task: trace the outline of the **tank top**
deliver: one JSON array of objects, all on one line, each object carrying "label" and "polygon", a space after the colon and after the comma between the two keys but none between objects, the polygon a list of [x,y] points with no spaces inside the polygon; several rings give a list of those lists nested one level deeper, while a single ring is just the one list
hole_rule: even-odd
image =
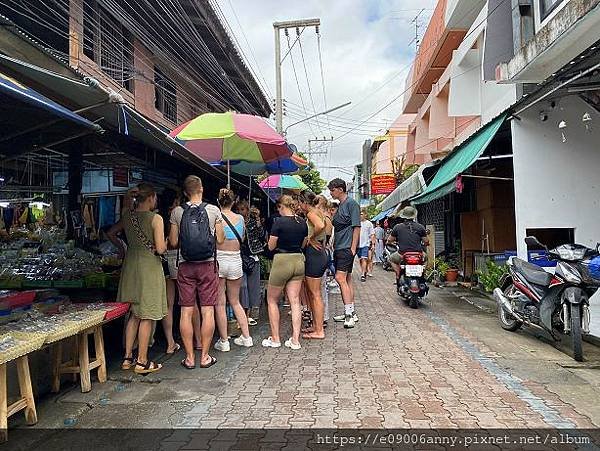
[{"label": "tank top", "polygon": [[[327,240],[326,231],[326,227],[318,234],[318,235],[314,237],[315,240],[321,242],[326,242]],[[309,236],[313,234],[314,229],[313,225],[309,219],[307,219],[307,223]],[[326,219],[322,212],[318,211],[319,210],[314,210],[320,218],[324,223],[326,225]]]}]

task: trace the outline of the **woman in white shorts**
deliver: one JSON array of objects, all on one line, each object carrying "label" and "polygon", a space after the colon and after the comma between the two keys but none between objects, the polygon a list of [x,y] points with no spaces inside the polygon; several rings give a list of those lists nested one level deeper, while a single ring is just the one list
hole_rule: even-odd
[{"label": "woman in white shorts", "polygon": [[241,245],[245,234],[244,217],[230,211],[235,199],[233,192],[228,189],[220,189],[218,197],[218,201],[224,221],[225,240],[223,244],[217,245],[217,259],[219,270],[219,280],[220,284],[218,301],[215,311],[217,327],[220,337],[214,346],[219,351],[226,352],[230,350],[230,346],[228,338],[226,304],[228,300],[241,330],[241,336],[234,339],[236,345],[248,347],[253,346],[252,338],[249,333],[248,319],[240,302],[240,294],[243,272],[242,268]]}]

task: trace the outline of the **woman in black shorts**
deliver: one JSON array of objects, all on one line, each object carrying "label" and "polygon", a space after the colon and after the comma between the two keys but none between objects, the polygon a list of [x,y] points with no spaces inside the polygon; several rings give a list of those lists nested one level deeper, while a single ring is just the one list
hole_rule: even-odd
[{"label": "woman in black shorts", "polygon": [[[322,201],[321,197],[309,191],[307,191],[302,194],[301,204],[307,218],[308,233],[308,237],[305,249],[305,283],[308,290],[308,299],[309,307],[312,313],[313,326],[304,330],[303,338],[308,339],[323,339],[325,335],[323,326],[324,322],[324,306],[321,291],[321,282],[328,265],[328,257],[326,249],[327,243],[327,223],[328,219],[323,213],[319,205]],[[331,229],[331,223],[328,228]]]}]

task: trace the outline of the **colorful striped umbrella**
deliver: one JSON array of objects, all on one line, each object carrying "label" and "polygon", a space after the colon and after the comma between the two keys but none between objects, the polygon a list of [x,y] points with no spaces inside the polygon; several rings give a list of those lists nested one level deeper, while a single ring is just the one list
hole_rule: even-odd
[{"label": "colorful striped umbrella", "polygon": [[[291,157],[266,163],[253,163],[242,161],[231,162],[231,171],[242,175],[253,176],[267,174],[288,174],[297,172],[308,167],[308,161],[295,153]],[[220,163],[225,165],[226,163]]]},{"label": "colorful striped umbrella", "polygon": [[267,163],[290,157],[292,153],[283,137],[277,133],[262,117],[232,112],[224,113],[209,113],[201,115],[190,121],[179,126],[169,134],[194,154],[211,163],[233,161],[242,161],[254,163]]}]

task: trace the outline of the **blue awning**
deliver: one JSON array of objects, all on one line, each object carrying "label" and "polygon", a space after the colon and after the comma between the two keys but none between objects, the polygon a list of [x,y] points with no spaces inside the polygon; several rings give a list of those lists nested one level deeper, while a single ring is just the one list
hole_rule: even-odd
[{"label": "blue awning", "polygon": [[394,207],[390,208],[381,212],[372,218],[371,217],[371,221],[378,221],[384,219],[392,213],[393,213],[394,209]]},{"label": "blue awning", "polygon": [[57,117],[73,122],[83,127],[95,130],[100,128],[99,126],[53,101],[45,97],[37,92],[5,74],[0,71],[0,93],[10,97],[18,102],[23,102],[33,107],[41,109],[46,111]]},{"label": "blue awning", "polygon": [[0,71],[0,152],[4,158],[10,158],[42,148],[57,145],[84,135],[100,131],[101,127],[51,100],[17,80]]}]

